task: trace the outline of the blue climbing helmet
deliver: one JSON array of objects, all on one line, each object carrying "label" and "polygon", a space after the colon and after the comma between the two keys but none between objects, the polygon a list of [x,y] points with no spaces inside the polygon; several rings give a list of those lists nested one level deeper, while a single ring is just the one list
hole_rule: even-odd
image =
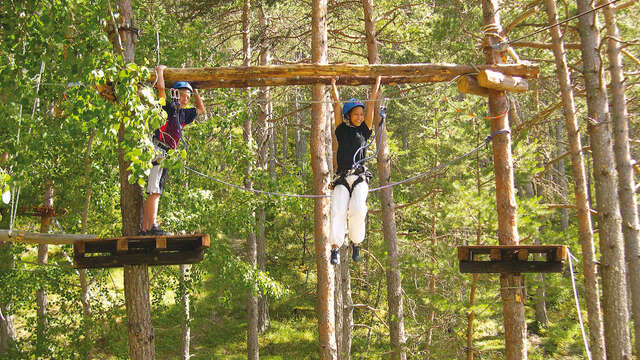
[{"label": "blue climbing helmet", "polygon": [[171,87],[174,89],[187,89],[192,93],[193,93],[193,89],[189,82],[183,81],[178,81]]},{"label": "blue climbing helmet", "polygon": [[345,118],[347,114],[352,110],[357,107],[361,107],[365,110],[365,107],[363,103],[357,99],[353,98],[348,100],[344,103],[342,110],[342,114]]}]

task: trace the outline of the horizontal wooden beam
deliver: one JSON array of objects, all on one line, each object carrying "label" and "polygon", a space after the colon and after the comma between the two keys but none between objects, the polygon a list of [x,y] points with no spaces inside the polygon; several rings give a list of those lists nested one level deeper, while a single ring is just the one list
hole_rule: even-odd
[{"label": "horizontal wooden beam", "polygon": [[493,262],[471,261],[460,261],[459,268],[461,273],[507,273],[511,274],[518,273],[545,273],[562,272],[563,266],[562,262],[527,261],[501,261]]},{"label": "horizontal wooden beam", "polygon": [[[492,70],[508,75],[526,78],[537,78],[540,71],[539,64],[491,64],[471,65],[444,64],[295,64],[287,65],[188,68],[168,68],[164,70],[164,79],[168,84],[178,81],[188,81],[201,88],[222,87],[284,86],[289,85],[308,85],[320,83],[330,84],[332,78],[336,78],[338,84],[353,85],[364,85],[373,84],[378,76],[383,76],[383,83],[402,83],[435,82],[449,81],[460,75],[475,73],[481,70]],[[155,81],[155,74],[152,74],[151,81]]]},{"label": "horizontal wooden beam", "polygon": [[0,230],[0,241],[6,241],[27,243],[36,244],[51,244],[55,245],[68,244],[73,244],[78,241],[96,238],[96,235],[72,234],[59,234],[37,233],[13,230],[10,235],[8,230]]}]

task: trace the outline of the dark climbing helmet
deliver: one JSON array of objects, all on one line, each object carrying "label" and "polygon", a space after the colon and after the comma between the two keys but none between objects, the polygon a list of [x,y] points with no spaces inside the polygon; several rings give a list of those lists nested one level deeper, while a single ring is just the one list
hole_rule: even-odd
[{"label": "dark climbing helmet", "polygon": [[193,93],[193,89],[189,82],[183,81],[178,81],[171,87],[174,89],[187,89],[191,92]]},{"label": "dark climbing helmet", "polygon": [[357,107],[361,107],[364,109],[365,107],[363,103],[357,99],[356,98],[352,98],[345,102],[342,109],[342,113],[343,117],[347,117],[345,116],[352,110]]}]

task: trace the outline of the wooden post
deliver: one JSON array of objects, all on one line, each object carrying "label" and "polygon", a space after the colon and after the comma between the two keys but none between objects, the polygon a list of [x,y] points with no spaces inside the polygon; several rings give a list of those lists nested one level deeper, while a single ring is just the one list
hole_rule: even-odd
[{"label": "wooden post", "polygon": [[[128,326],[129,356],[131,360],[155,360],[154,335],[151,319],[151,309],[150,305],[148,265],[125,265],[124,270],[124,287]],[[130,184],[128,180],[130,174],[128,170],[129,162],[125,160],[124,148],[119,140],[118,155],[121,195],[120,201],[123,226],[122,232],[124,236],[137,234],[140,229],[143,200],[142,189],[136,184]],[[124,62],[134,62],[135,46],[137,35],[133,11],[130,0],[118,0],[117,5],[119,14],[118,23],[118,32],[115,37],[119,39],[119,44],[114,44],[117,51],[121,50]],[[124,139],[125,133],[125,126],[121,122],[118,135],[119,139]]]},{"label": "wooden post", "polygon": [[[493,136],[493,153],[498,219],[498,237],[500,245],[519,245],[519,238],[517,226],[517,213],[514,186],[513,164],[511,150],[511,136],[509,132]],[[526,327],[522,291],[523,277],[518,274],[504,273],[500,275],[501,295],[503,303],[506,360],[520,360],[527,359],[526,342]],[[499,64],[504,62],[504,54],[491,46],[500,43],[501,39],[492,34],[501,32],[498,0],[482,0],[483,18],[483,25],[493,30],[487,33],[483,43],[487,64]],[[491,132],[509,130],[508,111],[507,100],[504,91],[489,90],[489,111],[491,118]]]}]

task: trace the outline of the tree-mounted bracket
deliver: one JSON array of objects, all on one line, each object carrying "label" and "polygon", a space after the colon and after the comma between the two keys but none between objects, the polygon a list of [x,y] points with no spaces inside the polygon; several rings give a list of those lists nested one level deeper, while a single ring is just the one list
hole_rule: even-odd
[{"label": "tree-mounted bracket", "polygon": [[[458,254],[460,273],[537,273],[562,272],[564,262],[566,261],[568,256],[566,245],[497,245],[493,246],[478,245],[474,246],[458,246]],[[546,256],[544,261],[534,259],[530,260],[528,258],[534,254],[541,254]]]},{"label": "tree-mounted bracket", "polygon": [[202,260],[205,252],[210,245],[210,239],[208,234],[193,234],[189,235],[151,236],[130,236],[115,238],[102,238],[81,240],[74,243],[74,268],[97,268],[120,267],[127,265],[137,265],[141,264],[152,265],[171,265],[196,263]]}]

